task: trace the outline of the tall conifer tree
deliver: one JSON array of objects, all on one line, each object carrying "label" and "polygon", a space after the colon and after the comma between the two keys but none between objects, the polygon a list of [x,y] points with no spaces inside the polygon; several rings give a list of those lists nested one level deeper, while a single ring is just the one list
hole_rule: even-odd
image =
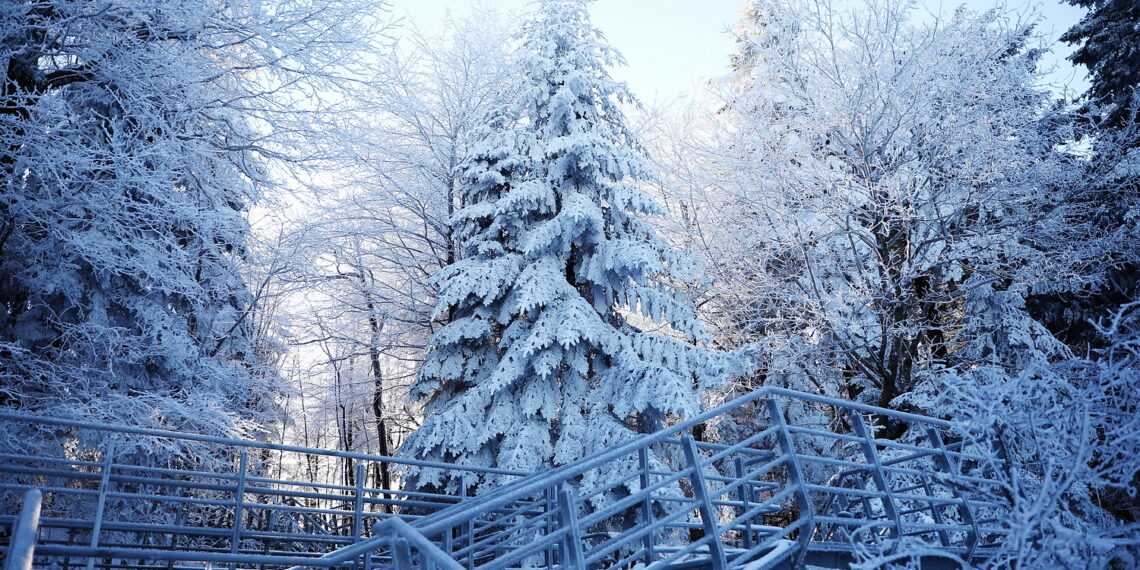
[{"label": "tall conifer tree", "polygon": [[[546,0],[522,31],[522,95],[513,107],[496,114],[484,142],[469,156],[461,195],[464,205],[453,221],[463,243],[461,260],[441,271],[442,289],[437,311],[451,314],[450,322],[436,333],[414,390],[427,400],[425,424],[405,443],[405,452],[421,458],[529,471],[564,464],[659,425],[667,414],[688,415],[698,410],[699,394],[722,378],[730,359],[692,345],[706,337],[688,302],[672,284],[692,276],[692,267],[648,226],[644,218],[661,210],[636,184],[650,177],[640,144],[625,123],[620,104],[633,102],[627,88],[610,77],[606,67],[622,61],[588,20],[587,0]],[[425,469],[417,475],[421,485],[440,484],[443,473]],[[667,328],[672,334],[649,334],[633,322]]]}]

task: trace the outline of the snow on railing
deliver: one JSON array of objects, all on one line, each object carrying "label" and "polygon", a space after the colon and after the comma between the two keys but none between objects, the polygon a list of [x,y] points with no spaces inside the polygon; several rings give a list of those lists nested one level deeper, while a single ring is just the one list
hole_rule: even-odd
[{"label": "snow on railing", "polygon": [[42,497],[42,492],[37,489],[30,489],[24,495],[19,515],[15,522],[10,537],[10,543],[4,563],[3,570],[28,570],[32,568],[34,548],[38,538]]}]

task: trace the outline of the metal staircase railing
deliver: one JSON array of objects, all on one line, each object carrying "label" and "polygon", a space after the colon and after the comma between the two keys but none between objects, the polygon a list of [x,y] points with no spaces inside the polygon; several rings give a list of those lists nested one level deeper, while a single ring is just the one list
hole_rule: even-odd
[{"label": "metal staircase railing", "polygon": [[[445,468],[461,474],[493,473],[501,477],[520,477],[526,474],[496,469],[469,469],[431,462],[123,426],[114,426],[0,411],[0,428],[9,443],[0,455],[0,555],[6,550],[3,537],[14,524],[20,496],[29,489],[39,489],[44,496],[36,556],[42,561],[89,568],[176,568],[185,563],[246,564],[273,567],[294,565],[372,536],[371,528],[394,516],[410,520],[458,503],[459,495],[375,488],[364,477],[383,463],[393,471],[409,465]],[[355,479],[350,486],[325,473],[308,478],[307,466],[351,463]],[[41,442],[53,438],[57,454],[49,456],[20,449],[13,437],[41,438]],[[190,469],[187,454],[211,453],[215,470]],[[293,466],[293,473],[276,473],[278,466]],[[272,471],[265,454],[272,454]]]},{"label": "metal staircase railing", "polygon": [[[655,434],[646,435],[565,466],[536,475],[414,521],[410,525],[465,568],[628,568],[639,562],[651,567],[768,568],[834,561],[841,565],[855,543],[888,552],[906,543],[924,545],[944,555],[973,561],[993,554],[1007,530],[1001,525],[1008,510],[1003,495],[1010,480],[999,442],[991,433],[968,434],[946,421],[776,388],[765,388]],[[766,415],[767,427],[729,444],[696,442],[690,435],[692,428],[734,412]],[[804,416],[814,412],[830,426],[789,425],[783,413],[790,403]],[[387,543],[380,539],[351,549],[364,561],[367,549],[381,560],[392,560]],[[872,421],[891,420],[896,437],[877,437]],[[620,476],[604,481],[593,478],[605,467],[618,465]]]},{"label": "metal staircase railing", "polygon": [[37,489],[30,489],[24,495],[19,515],[11,531],[10,544],[3,566],[3,570],[29,570],[32,566],[34,549],[38,538],[42,497],[42,492]]},{"label": "metal staircase railing", "polygon": [[[267,449],[441,467],[429,463],[228,440],[222,443],[239,449],[237,473],[220,474],[122,466],[105,459],[52,459],[31,466],[5,458],[0,467],[0,489],[23,489],[36,481],[46,492],[44,527],[36,554],[42,560],[70,557],[92,567],[175,568],[188,562],[227,563],[242,567],[467,568],[631,568],[640,563],[653,568],[771,568],[845,564],[856,546],[885,553],[915,545],[968,562],[994,555],[1004,537],[1011,469],[995,434],[965,432],[950,422],[777,388],[764,388],[656,433],[644,435],[548,472],[531,474],[477,497],[372,489],[326,483],[298,482],[247,473],[250,449]],[[105,500],[129,504],[171,500],[186,509],[220,509],[213,523],[126,521],[106,515]],[[51,509],[67,492],[97,499],[96,518],[81,521],[58,518]],[[695,441],[690,432],[700,424],[719,433],[717,443]],[[730,418],[749,418],[756,431],[734,436]],[[263,523],[275,516],[296,527],[273,529]],[[317,528],[304,518],[345,523]],[[60,539],[67,531],[91,543]]]}]

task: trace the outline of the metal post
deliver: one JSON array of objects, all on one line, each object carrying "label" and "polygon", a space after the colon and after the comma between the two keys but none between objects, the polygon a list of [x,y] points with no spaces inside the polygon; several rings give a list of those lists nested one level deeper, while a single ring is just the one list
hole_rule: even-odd
[{"label": "metal post", "polygon": [[[870,501],[869,492],[866,494],[861,494],[858,502],[862,505],[863,511],[863,518],[870,519],[874,511]],[[863,491],[867,490],[865,478],[860,476],[853,476],[852,479],[856,488]],[[859,472],[867,471],[865,469]]]},{"label": "metal post", "polygon": [[[902,533],[901,521],[898,514],[892,492],[889,486],[887,478],[877,454],[873,440],[860,412],[852,410],[851,415],[853,429],[858,437],[869,468],[871,477],[879,489],[884,512],[893,522],[894,528],[892,538],[899,538]],[[872,513],[866,513],[869,518]]]},{"label": "metal post", "polygon": [[[651,485],[650,468],[648,449],[645,445],[639,448],[640,479],[641,491],[645,494],[641,505],[643,524],[646,528],[650,527],[655,523],[651,495],[646,489]],[[644,543],[646,551],[645,564],[650,566],[656,558],[655,546],[656,530],[651,530],[644,536]]]},{"label": "metal post", "polygon": [[[1001,464],[1000,468],[1002,472],[998,471],[999,465],[992,465],[993,474],[996,479],[1003,474],[1008,480],[1007,490],[1003,493],[1008,501],[1012,503],[1014,499],[1019,493],[1020,486],[1016,470],[1013,465],[1008,449],[1005,443],[1004,428],[1000,425],[995,425],[992,429],[992,442],[993,450]],[[966,451],[963,447],[962,452]]]},{"label": "metal post", "polygon": [[[466,537],[466,543],[465,547],[469,550],[466,559],[466,567],[470,570],[474,569],[475,557],[475,553],[474,544],[475,540],[473,526],[473,517],[468,517],[463,523],[463,532]],[[468,485],[466,473],[461,473],[459,479],[459,486],[460,502],[466,501],[467,497]]]},{"label": "metal post", "polygon": [[[367,551],[362,554],[363,562],[362,566],[363,570],[372,570],[374,557],[377,551],[381,547],[377,546],[376,548]],[[371,537],[376,538],[375,525],[370,529]]]},{"label": "metal post", "polygon": [[[929,503],[931,515],[936,525],[943,526],[946,524],[941,508],[942,507],[932,500]],[[931,482],[931,478],[929,474],[924,474],[921,476],[922,482],[922,486],[927,496],[934,500],[934,491]],[[944,528],[940,528],[937,532],[941,546],[948,547],[950,541],[948,532]]]},{"label": "metal post", "polygon": [[[458,525],[447,528],[443,535],[442,549],[450,556],[453,556],[455,549],[455,540],[458,529]],[[457,490],[458,499],[456,503],[457,505],[462,499],[462,489]]]},{"label": "metal post", "polygon": [[234,517],[231,545],[231,553],[237,553],[239,549],[243,515],[243,506],[246,483],[246,473],[248,466],[248,449],[243,449],[240,454],[238,478],[236,491]]},{"label": "metal post", "polygon": [[806,519],[805,526],[799,530],[798,543],[798,551],[793,567],[802,567],[807,553],[807,548],[815,529],[814,514],[808,494],[804,485],[806,481],[789,431],[783,417],[781,408],[775,398],[769,397],[766,400],[771,422],[776,429],[776,436],[782,451],[787,456],[786,469],[789,479],[788,484],[795,487],[793,492],[796,497],[801,517]]},{"label": "metal post", "polygon": [[[835,517],[843,519],[853,519],[854,515],[851,511],[851,500],[847,493],[837,492],[829,497],[829,503],[836,505],[838,511],[833,513]],[[823,532],[822,540],[837,540],[850,541],[851,535],[848,529],[848,525],[837,523],[832,523],[829,527],[831,532]],[[853,478],[861,489],[862,485],[861,479]],[[834,488],[843,490],[838,481]],[[869,508],[863,502],[865,512],[869,512]],[[824,510],[825,514],[830,511]]]},{"label": "metal post", "polygon": [[[183,523],[185,507],[180,501],[176,507],[174,525],[176,527],[180,527]],[[177,535],[173,532],[169,533],[170,539],[170,544],[169,546],[172,550],[177,548]],[[173,570],[175,560],[168,560],[166,566],[168,570]],[[185,491],[182,496],[186,496]]]},{"label": "metal post", "polygon": [[[94,521],[90,546],[93,550],[98,547],[99,540],[110,483],[110,476],[112,468],[115,447],[114,440],[108,440],[104,453],[104,459],[102,467],[102,474]],[[93,570],[95,563],[95,557],[89,557],[87,564],[87,570]]]},{"label": "metal post", "polygon": [[[737,456],[734,461],[736,476],[740,485],[738,489],[738,494],[741,505],[738,509],[738,517],[749,511],[750,503],[751,483],[744,480],[745,476],[745,467],[743,457]],[[742,531],[743,535],[743,545],[745,550],[751,550],[753,545],[753,533],[751,529],[752,525],[751,520],[739,522],[743,525]]]},{"label": "metal post", "polygon": [[[556,494],[558,490],[554,487],[548,487],[543,490],[543,506],[545,513],[549,513],[554,512],[557,508],[557,499]],[[545,568],[553,568],[556,563],[556,553],[554,543],[548,543],[547,547],[543,552]],[[557,530],[556,521],[553,517],[547,517],[544,525],[544,535],[549,536]]]},{"label": "metal post", "polygon": [[355,492],[354,515],[352,527],[354,542],[358,542],[362,537],[363,528],[362,523],[364,499],[363,495],[365,471],[366,466],[364,461],[357,462]]},{"label": "metal post", "polygon": [[407,539],[401,536],[393,536],[391,543],[393,559],[393,567],[399,569],[408,569],[412,568],[412,558],[408,541]]},{"label": "metal post", "polygon": [[31,570],[34,556],[35,545],[38,539],[40,513],[42,502],[42,492],[37,489],[29,489],[24,496],[20,514],[13,529],[10,545],[4,566],[4,570]]},{"label": "metal post", "polygon": [[726,557],[718,526],[715,519],[715,512],[709,496],[707,484],[701,466],[694,441],[691,436],[687,435],[683,439],[683,451],[691,471],[690,475],[694,493],[696,497],[698,511],[701,517],[706,538],[711,538],[709,549],[713,570],[724,570],[728,567]]},{"label": "metal post", "polygon": [[[948,486],[954,497],[959,499],[958,511],[963,522],[971,527],[972,531],[967,533],[968,551],[966,559],[967,562],[972,558],[978,544],[978,526],[969,505],[961,492],[955,486]],[[950,477],[958,474],[958,470],[954,466],[946,449],[943,441],[938,431],[932,428],[928,428],[927,433],[932,445],[940,452],[934,456],[937,465]]]},{"label": "metal post", "polygon": [[562,527],[566,532],[563,539],[562,562],[564,567],[578,569],[586,569],[581,542],[581,530],[578,523],[576,500],[573,490],[563,483],[558,493],[559,513],[559,520]]}]

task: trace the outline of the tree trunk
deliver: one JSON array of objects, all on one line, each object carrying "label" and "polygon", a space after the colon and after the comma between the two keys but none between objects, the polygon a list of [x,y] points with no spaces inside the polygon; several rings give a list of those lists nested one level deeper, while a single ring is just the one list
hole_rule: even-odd
[{"label": "tree trunk", "polygon": [[[375,304],[371,294],[363,271],[358,271],[360,278],[365,299],[371,336],[369,347],[370,370],[374,381],[373,386],[372,409],[374,416],[380,455],[389,456],[390,452],[383,408],[384,381],[378,344],[380,335],[383,325],[377,316]],[[374,478],[382,490],[391,490],[391,477],[389,464],[385,461],[374,463]],[[392,514],[391,505],[385,504],[383,508],[385,513]],[[390,496],[385,493],[383,496],[386,500]]]}]

